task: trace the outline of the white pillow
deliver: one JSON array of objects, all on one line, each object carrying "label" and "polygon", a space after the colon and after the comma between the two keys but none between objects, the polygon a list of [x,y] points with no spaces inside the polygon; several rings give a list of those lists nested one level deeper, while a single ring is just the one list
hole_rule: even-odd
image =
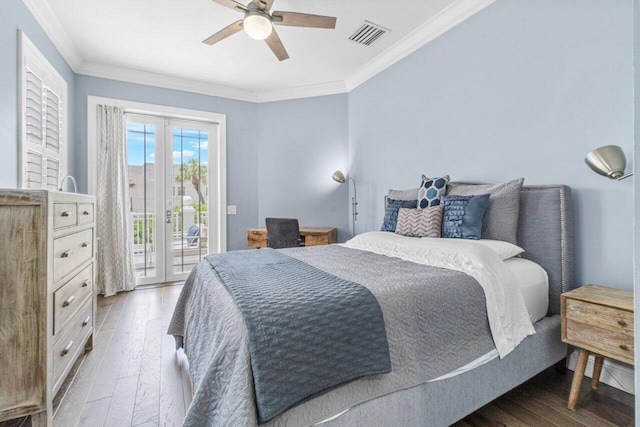
[{"label": "white pillow", "polygon": [[471,241],[484,246],[494,251],[503,261],[516,256],[524,252],[524,249],[511,243],[504,241],[495,240],[487,239],[481,239],[479,240],[469,240]]}]

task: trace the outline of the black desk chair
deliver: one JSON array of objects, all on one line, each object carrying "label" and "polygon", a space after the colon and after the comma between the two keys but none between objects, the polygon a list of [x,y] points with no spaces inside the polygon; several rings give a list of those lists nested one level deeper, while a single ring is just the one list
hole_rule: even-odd
[{"label": "black desk chair", "polygon": [[300,238],[299,224],[297,219],[276,218],[266,218],[267,240],[267,246],[276,249],[283,248],[298,247],[302,245],[302,242]]}]

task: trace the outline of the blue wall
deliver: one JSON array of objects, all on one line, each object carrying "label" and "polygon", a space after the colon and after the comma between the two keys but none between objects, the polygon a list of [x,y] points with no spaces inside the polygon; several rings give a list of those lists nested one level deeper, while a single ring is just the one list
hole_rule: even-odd
[{"label": "blue wall", "polygon": [[0,92],[2,96],[0,100],[0,146],[2,154],[0,158],[0,188],[16,188],[18,183],[19,134],[18,125],[18,30],[22,30],[56,69],[66,81],[68,85],[69,110],[67,118],[69,127],[68,132],[69,173],[73,173],[73,153],[78,142],[73,131],[75,76],[64,59],[60,54],[30,13],[21,0],[2,0],[0,16]]},{"label": "blue wall", "polygon": [[[76,132],[83,141],[87,141],[87,96],[94,96],[111,98],[226,114],[227,124],[227,204],[237,206],[237,215],[228,215],[227,220],[227,245],[229,250],[246,249],[246,229],[257,226],[258,204],[256,196],[258,177],[257,167],[259,145],[257,127],[250,125],[257,115],[257,104],[185,92],[86,76],[78,75],[76,79]],[[86,191],[87,176],[86,165],[86,144],[81,144],[76,152],[77,174],[82,189]]]},{"label": "blue wall", "polygon": [[263,226],[265,217],[298,217],[301,226],[334,226],[338,228],[338,241],[345,241],[350,235],[346,201],[348,193],[347,185],[340,185],[330,178],[336,169],[344,170],[347,165],[348,149],[347,94],[259,104],[258,109],[259,158],[258,169],[258,189],[259,223]]},{"label": "blue wall", "polygon": [[597,146],[613,143],[623,147],[630,159],[633,143],[632,2],[589,0],[544,1],[521,0],[499,1],[359,87],[349,94],[262,104],[256,104],[84,76],[75,76],[20,0],[5,0],[0,18],[0,87],[5,95],[0,103],[0,134],[4,156],[0,160],[0,187],[17,186],[17,28],[23,29],[69,83],[70,171],[79,178],[80,188],[86,191],[86,96],[93,95],[224,113],[228,121],[228,203],[238,205],[238,215],[229,217],[229,249],[245,248],[245,228],[262,225],[266,216],[298,216],[305,225],[338,225],[341,241],[348,237],[350,218],[348,188],[329,180],[333,169],[340,169],[357,179],[360,213],[356,232],[378,229],[382,216],[382,198],[388,188],[416,187],[421,173],[432,175],[450,173],[457,180],[502,181],[524,175],[530,184],[566,183],[575,189],[578,283],[595,282],[630,289],[633,272],[632,181],[613,182],[598,176],[584,166],[583,155]]},{"label": "blue wall", "polygon": [[631,160],[633,143],[633,73],[632,2],[589,0],[511,0],[498,1],[432,42],[349,93],[349,129],[351,173],[357,178],[361,220],[367,229],[378,229],[383,216],[383,197],[388,188],[417,188],[422,172],[431,177],[449,173],[453,180],[497,182],[525,176],[525,184],[568,184],[574,189],[577,286],[592,282],[631,290],[633,275],[633,201],[632,180],[617,182],[599,176],[586,167],[583,159],[590,150],[605,144],[619,144]]}]

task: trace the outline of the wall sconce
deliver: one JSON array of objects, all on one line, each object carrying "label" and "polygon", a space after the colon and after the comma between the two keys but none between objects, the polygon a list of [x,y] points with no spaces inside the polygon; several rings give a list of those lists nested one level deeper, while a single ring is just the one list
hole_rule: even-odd
[{"label": "wall sconce", "polygon": [[585,159],[586,164],[594,171],[599,174],[607,177],[611,179],[621,180],[629,177],[633,175],[633,173],[625,174],[624,171],[626,167],[626,159],[624,153],[620,147],[615,145],[606,145],[598,148],[590,152]]},{"label": "wall sconce", "polygon": [[350,177],[346,179],[344,175],[339,169],[333,173],[332,178],[337,182],[342,184],[349,180],[352,181],[354,188],[354,197],[352,197],[352,231],[355,237],[355,223],[357,220],[357,195],[356,184],[354,179]]}]

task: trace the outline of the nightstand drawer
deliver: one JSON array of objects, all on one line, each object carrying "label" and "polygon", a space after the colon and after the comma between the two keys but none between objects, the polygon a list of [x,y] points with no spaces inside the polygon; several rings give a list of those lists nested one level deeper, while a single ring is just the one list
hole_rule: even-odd
[{"label": "nightstand drawer", "polygon": [[569,319],[566,320],[566,342],[604,356],[614,358],[630,364],[634,364],[634,342],[633,335],[626,334],[626,331],[614,332],[610,330],[583,323],[579,323]]},{"label": "nightstand drawer", "polygon": [[634,331],[633,327],[634,319],[633,313],[601,305],[578,300],[568,299],[566,302],[566,318],[574,322],[604,329],[617,333],[624,334],[633,337]]}]

